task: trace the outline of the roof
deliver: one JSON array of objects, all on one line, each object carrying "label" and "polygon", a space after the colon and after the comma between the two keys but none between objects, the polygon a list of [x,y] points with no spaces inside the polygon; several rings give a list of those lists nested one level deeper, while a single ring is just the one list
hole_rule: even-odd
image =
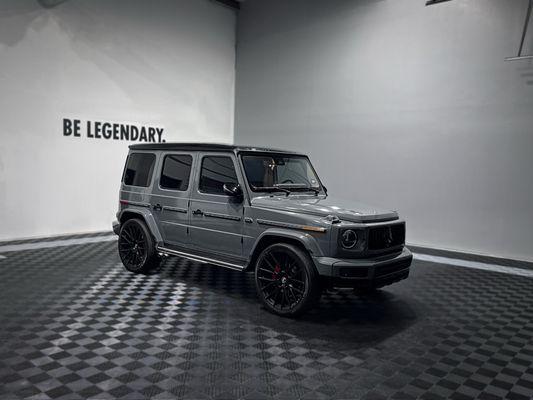
[{"label": "roof", "polygon": [[297,152],[277,149],[247,146],[212,143],[147,143],[145,144],[136,144],[128,146],[132,150],[150,150],[173,151],[212,151],[253,152],[272,152],[277,153],[298,154]]}]

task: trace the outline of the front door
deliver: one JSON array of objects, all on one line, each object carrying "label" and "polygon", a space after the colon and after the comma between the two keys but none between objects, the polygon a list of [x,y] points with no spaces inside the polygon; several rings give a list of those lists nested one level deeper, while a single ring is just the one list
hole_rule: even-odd
[{"label": "front door", "polygon": [[160,170],[156,177],[151,199],[151,204],[153,208],[153,215],[157,222],[165,244],[182,245],[189,245],[188,226],[189,221],[188,206],[190,193],[192,189],[190,184],[191,172],[194,159],[192,154],[175,152],[169,152],[161,154]]},{"label": "front door", "polygon": [[190,243],[200,251],[210,252],[215,257],[219,255],[234,257],[242,256],[243,204],[242,200],[238,200],[225,194],[222,186],[227,183],[238,183],[236,168],[236,160],[233,154],[203,153],[198,160],[197,176],[195,180],[196,186],[191,196],[190,211]]}]

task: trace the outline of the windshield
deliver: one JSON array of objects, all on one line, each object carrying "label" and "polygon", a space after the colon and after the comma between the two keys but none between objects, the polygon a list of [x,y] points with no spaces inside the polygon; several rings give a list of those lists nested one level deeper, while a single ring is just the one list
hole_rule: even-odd
[{"label": "windshield", "polygon": [[250,186],[253,191],[265,191],[266,189],[309,190],[317,191],[320,190],[320,183],[307,157],[295,155],[272,155],[246,155],[242,156],[243,164],[246,176]]}]

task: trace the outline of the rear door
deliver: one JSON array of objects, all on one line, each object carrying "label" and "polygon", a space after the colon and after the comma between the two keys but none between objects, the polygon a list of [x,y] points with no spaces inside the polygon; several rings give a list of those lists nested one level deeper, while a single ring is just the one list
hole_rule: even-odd
[{"label": "rear door", "polygon": [[239,183],[236,160],[234,153],[200,153],[195,176],[195,187],[191,195],[190,212],[190,242],[197,250],[211,252],[216,258],[216,254],[234,257],[242,257],[243,209],[243,202],[225,194],[223,188],[224,183]]},{"label": "rear door", "polygon": [[170,244],[182,246],[186,246],[189,244],[188,231],[189,215],[188,210],[188,204],[191,191],[191,180],[192,168],[194,164],[194,154],[183,152],[162,152],[159,164],[159,170],[156,176],[151,199],[151,203],[154,217],[157,222],[165,244]]}]

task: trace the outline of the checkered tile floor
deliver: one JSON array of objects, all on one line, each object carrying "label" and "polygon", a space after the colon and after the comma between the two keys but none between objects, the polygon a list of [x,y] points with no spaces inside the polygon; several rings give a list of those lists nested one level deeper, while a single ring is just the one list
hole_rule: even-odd
[{"label": "checkered tile floor", "polygon": [[349,292],[329,293],[323,297],[320,307],[298,320],[279,318],[264,311],[256,300],[252,277],[245,274],[171,258],[151,275],[133,275],[122,268],[117,255],[115,241],[91,244],[4,253],[7,258],[0,261],[0,398],[67,399],[151,398],[224,399],[357,399],[412,398],[435,399],[533,399],[533,279],[516,276],[415,261],[410,278],[366,297],[358,297]]}]

